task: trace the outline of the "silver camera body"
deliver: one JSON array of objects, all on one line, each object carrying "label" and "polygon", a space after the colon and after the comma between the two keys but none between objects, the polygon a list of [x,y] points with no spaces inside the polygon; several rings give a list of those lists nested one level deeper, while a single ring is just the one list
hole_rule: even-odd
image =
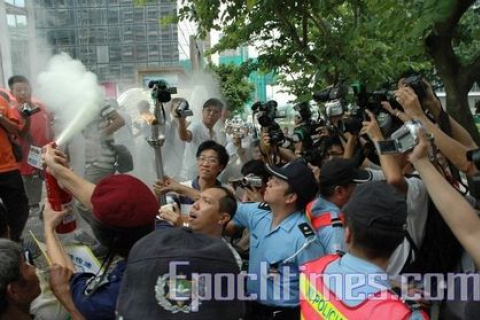
[{"label": "silver camera body", "polygon": [[342,102],[339,100],[335,100],[330,102],[325,103],[326,112],[326,116],[329,117],[339,116],[343,115],[344,112]]},{"label": "silver camera body", "polygon": [[177,116],[181,118],[185,118],[191,116],[193,116],[193,111],[189,109],[189,105],[187,101],[183,101],[181,102],[180,102],[175,111],[176,111]]},{"label": "silver camera body", "polygon": [[254,175],[248,175],[244,177],[237,179],[232,179],[228,181],[233,185],[234,188],[240,187],[241,188],[246,188],[250,187],[261,188],[263,184],[262,178]]},{"label": "silver camera body", "polygon": [[418,128],[424,128],[423,124],[417,120],[411,120],[404,123],[404,125],[397,130],[391,134],[390,139],[377,142],[375,145],[378,152],[378,154],[384,155],[405,153],[413,149],[418,143],[419,139],[417,134]]}]

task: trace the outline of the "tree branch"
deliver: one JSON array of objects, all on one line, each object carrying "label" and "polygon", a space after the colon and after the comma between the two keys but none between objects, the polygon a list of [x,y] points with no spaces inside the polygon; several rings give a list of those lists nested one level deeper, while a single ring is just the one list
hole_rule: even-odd
[{"label": "tree branch", "polygon": [[436,32],[440,34],[450,34],[450,36],[458,24],[459,20],[475,1],[476,0],[452,0],[455,2],[449,16],[443,21],[435,24],[433,32]]}]

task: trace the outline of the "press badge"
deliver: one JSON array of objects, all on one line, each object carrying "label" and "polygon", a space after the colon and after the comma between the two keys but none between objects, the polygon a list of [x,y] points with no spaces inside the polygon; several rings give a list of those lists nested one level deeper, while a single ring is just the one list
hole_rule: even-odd
[{"label": "press badge", "polygon": [[41,160],[42,152],[42,148],[33,146],[30,146],[30,149],[28,155],[27,163],[32,166],[36,168],[41,170],[42,168],[42,158]]}]

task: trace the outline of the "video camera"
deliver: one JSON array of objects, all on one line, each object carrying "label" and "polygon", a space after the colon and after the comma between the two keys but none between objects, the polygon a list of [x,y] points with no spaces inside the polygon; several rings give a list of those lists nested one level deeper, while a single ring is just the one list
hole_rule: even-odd
[{"label": "video camera", "polygon": [[417,96],[420,102],[427,96],[427,89],[423,80],[422,76],[417,74],[418,75],[413,75],[403,79],[403,84],[406,86],[411,87]]},{"label": "video camera", "polygon": [[249,188],[251,187],[260,188],[263,186],[263,182],[261,177],[253,175],[254,174],[250,174],[242,178],[236,179],[230,179],[229,181],[235,189],[239,187],[242,188]]},{"label": "video camera", "polygon": [[279,125],[274,119],[281,118],[285,118],[286,116],[278,114],[277,108],[278,104],[275,100],[271,100],[265,103],[259,102],[254,103],[251,108],[253,114],[256,114],[256,118],[261,127],[266,128],[269,134],[271,143],[276,144],[281,143],[285,138],[283,133]]},{"label": "video camera", "polygon": [[175,110],[175,115],[176,113],[177,118],[185,118],[191,116],[193,116],[193,112],[194,111],[190,110],[188,102],[185,100],[179,103]]},{"label": "video camera", "polygon": [[237,117],[235,117],[229,121],[227,120],[225,124],[225,129],[230,128],[231,128],[231,132],[234,136],[239,138],[242,139],[244,138],[244,131],[248,128],[241,118],[240,118],[236,116]]},{"label": "video camera", "polygon": [[32,107],[32,105],[28,103],[24,103],[22,106],[21,111],[23,117],[26,118],[31,116],[40,111],[40,108],[38,107]]},{"label": "video camera", "polygon": [[385,155],[394,154],[404,153],[409,151],[413,149],[419,142],[419,138],[417,134],[419,127],[424,129],[424,125],[420,121],[416,120],[411,120],[406,122],[405,122],[403,126],[390,135],[390,139],[382,141],[376,142],[376,148],[379,154]]},{"label": "video camera", "polygon": [[148,87],[154,90],[152,90],[151,95],[153,99],[163,103],[169,102],[171,99],[171,95],[177,93],[177,88],[175,87],[169,87],[168,83],[164,80],[153,80],[148,83]]}]

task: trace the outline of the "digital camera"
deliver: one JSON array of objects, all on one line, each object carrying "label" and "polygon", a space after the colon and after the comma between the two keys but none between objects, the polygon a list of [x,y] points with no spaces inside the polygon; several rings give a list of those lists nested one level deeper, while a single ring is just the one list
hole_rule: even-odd
[{"label": "digital camera", "polygon": [[191,116],[193,116],[193,111],[189,109],[189,105],[187,101],[184,101],[180,102],[175,110],[176,116],[179,118],[185,118]]},{"label": "digital camera", "polygon": [[28,103],[24,103],[22,106],[21,111],[23,117],[26,118],[31,116],[36,113],[40,111],[40,108],[38,107],[32,107],[32,105]]},{"label": "digital camera", "polygon": [[229,181],[235,189],[236,188],[240,187],[241,188],[245,188],[252,187],[261,188],[263,184],[262,178],[254,175],[248,175],[244,177],[237,179],[233,179],[229,180]]},{"label": "digital camera", "polygon": [[376,142],[376,147],[379,154],[384,155],[405,153],[413,149],[417,145],[419,140],[418,137],[417,132],[419,128],[424,128],[423,124],[417,120],[412,120],[405,122],[405,124],[393,133],[391,134],[390,139],[382,141]]}]

